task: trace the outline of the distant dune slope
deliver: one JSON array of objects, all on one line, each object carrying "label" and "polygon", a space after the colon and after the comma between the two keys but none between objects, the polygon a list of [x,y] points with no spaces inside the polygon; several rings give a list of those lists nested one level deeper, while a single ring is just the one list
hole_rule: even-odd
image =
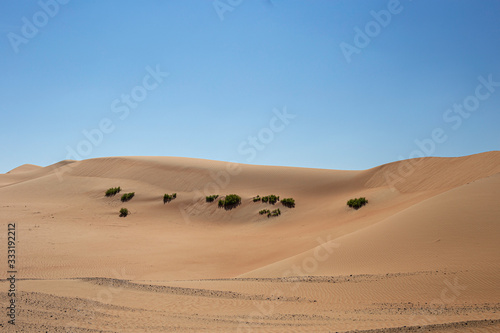
[{"label": "distant dune slope", "polygon": [[22,173],[29,172],[40,169],[41,167],[36,165],[30,164],[25,164],[11,170],[8,172],[6,173],[11,174]]},{"label": "distant dune slope", "polygon": [[[403,272],[410,272],[416,270],[459,270],[464,268],[491,269],[500,271],[500,247],[498,243],[500,232],[500,173],[434,196],[371,226],[332,240],[333,246],[320,246],[298,255],[243,275],[240,277],[279,277],[293,266],[302,267],[307,263],[315,260],[315,253],[321,253],[321,260],[316,260],[317,268],[309,274],[303,268],[304,275],[324,275],[375,274]],[[331,249],[331,253],[326,260],[322,260],[326,253],[323,248]]]},{"label": "distant dune slope", "polygon": [[390,184],[400,192],[414,192],[430,190],[446,189],[450,189],[500,172],[500,151],[494,151],[474,155],[452,158],[444,158],[430,157],[426,158],[401,161],[387,164],[372,169],[367,172],[370,176],[366,183],[367,187],[376,187],[387,186]]}]

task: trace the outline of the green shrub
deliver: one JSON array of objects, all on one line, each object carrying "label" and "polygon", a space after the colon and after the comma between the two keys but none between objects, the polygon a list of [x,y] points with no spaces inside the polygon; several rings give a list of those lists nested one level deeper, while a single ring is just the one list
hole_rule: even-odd
[{"label": "green shrub", "polygon": [[219,207],[232,208],[240,204],[241,202],[241,197],[235,194],[228,194],[230,195],[226,195],[224,199],[220,199],[219,202]]},{"label": "green shrub", "polygon": [[279,198],[280,197],[273,194],[268,196],[262,197],[262,202],[267,203],[273,204],[274,205],[278,200],[279,202]]},{"label": "green shrub", "polygon": [[281,215],[281,213],[280,209],[274,209],[276,210],[271,211],[267,209],[264,209],[258,212],[260,213],[258,214],[263,215],[267,214],[267,216],[268,218],[272,216],[277,216]]},{"label": "green shrub", "polygon": [[213,202],[220,196],[218,195],[209,195],[211,196],[206,196],[206,202]]},{"label": "green shrub", "polygon": [[274,204],[280,200],[279,196],[271,195],[269,197],[269,203],[274,205]]},{"label": "green shrub", "polygon": [[261,201],[261,197],[258,195],[255,197],[253,197],[253,202],[256,202]]},{"label": "green shrub", "polygon": [[130,200],[134,197],[135,193],[136,192],[132,192],[130,193],[126,193],[122,195],[121,200],[123,202],[125,202]]},{"label": "green shrub", "polygon": [[277,216],[281,215],[281,211],[278,209],[273,210],[272,212],[268,210],[267,211],[267,216],[268,218],[272,216]]},{"label": "green shrub", "polygon": [[348,206],[357,210],[363,206],[368,203],[368,199],[367,201],[365,197],[362,197],[358,198],[350,199],[347,203]]},{"label": "green shrub", "polygon": [[121,188],[120,187],[116,187],[114,188],[110,188],[105,192],[105,196],[110,197],[108,196],[113,196],[120,192],[121,190]]},{"label": "green shrub", "polygon": [[285,198],[281,200],[281,203],[285,206],[291,208],[295,207],[295,200],[292,198]]},{"label": "green shrub", "polygon": [[128,209],[126,208],[121,208],[120,211],[120,217],[126,217],[129,213]]},{"label": "green shrub", "polygon": [[177,197],[175,192],[171,195],[167,194],[164,194],[163,200],[164,204],[168,202],[169,202]]},{"label": "green shrub", "polygon": [[233,205],[241,203],[241,197],[235,194],[230,194],[225,197],[225,205]]}]

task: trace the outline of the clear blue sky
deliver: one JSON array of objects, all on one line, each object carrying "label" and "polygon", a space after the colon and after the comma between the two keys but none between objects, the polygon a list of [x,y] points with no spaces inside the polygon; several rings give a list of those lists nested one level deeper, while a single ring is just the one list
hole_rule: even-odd
[{"label": "clear blue sky", "polygon": [[[192,157],[257,164],[344,169],[364,169],[410,156],[419,149],[427,156],[456,156],[500,149],[500,84],[479,87],[478,76],[500,82],[500,1],[419,0],[381,1],[351,1],[219,0],[217,13],[213,0],[141,1],[42,0],[45,9],[36,1],[18,0],[0,2],[0,75],[1,148],[0,173],[25,163],[45,166],[68,158],[68,150],[74,150],[82,158],[143,155]],[[100,124],[107,130],[101,137],[94,130],[94,144],[82,132],[99,128]],[[272,117],[284,110],[296,118],[283,121]],[[152,78],[148,72],[158,68],[169,75]],[[459,113],[453,105],[466,103],[471,111]],[[437,128],[442,128],[438,142],[430,134]],[[428,145],[421,149],[414,140],[424,140]],[[371,12],[380,13],[377,22]]]}]

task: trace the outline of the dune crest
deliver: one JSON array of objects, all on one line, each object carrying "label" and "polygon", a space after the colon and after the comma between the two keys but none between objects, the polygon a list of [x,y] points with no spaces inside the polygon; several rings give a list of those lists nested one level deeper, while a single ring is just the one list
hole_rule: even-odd
[{"label": "dune crest", "polygon": [[429,157],[395,162],[380,166],[370,170],[372,174],[370,178],[366,181],[366,186],[373,187],[392,186],[402,193],[444,189],[450,189],[500,172],[500,151],[493,151],[484,153],[461,157],[449,158]]},{"label": "dune crest", "polygon": [[31,172],[39,169],[43,167],[31,164],[25,164],[11,170],[6,173],[9,174],[13,174],[20,173]]}]

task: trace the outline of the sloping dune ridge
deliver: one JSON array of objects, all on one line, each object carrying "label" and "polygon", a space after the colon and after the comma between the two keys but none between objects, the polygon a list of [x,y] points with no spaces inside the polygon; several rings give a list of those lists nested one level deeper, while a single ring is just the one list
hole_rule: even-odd
[{"label": "sloping dune ridge", "polygon": [[[0,262],[7,263],[7,224],[16,224],[16,322],[13,326],[5,314],[0,321],[0,331],[13,332],[417,332],[500,332],[500,152],[493,151],[464,157],[440,158],[431,157],[396,162],[361,171],[349,171],[246,165],[196,159],[168,157],[118,157],[60,162],[47,167],[24,165],[0,175],[1,243]],[[231,209],[219,208],[217,202],[206,202],[205,197],[214,194],[223,195],[240,194],[242,203]],[[296,199],[295,208],[252,201],[254,196],[271,195]],[[7,264],[1,265],[0,303],[5,309],[10,302]],[[369,204],[357,210],[347,207],[346,201],[356,197],[366,197]],[[104,194],[108,188],[120,186],[121,193],[107,198]],[[282,211],[277,217],[258,214],[261,209]],[[121,194],[135,192],[130,202],[120,202]],[[122,206],[131,212],[126,218],[118,215]],[[177,195],[169,202],[162,201],[165,193]]]}]

